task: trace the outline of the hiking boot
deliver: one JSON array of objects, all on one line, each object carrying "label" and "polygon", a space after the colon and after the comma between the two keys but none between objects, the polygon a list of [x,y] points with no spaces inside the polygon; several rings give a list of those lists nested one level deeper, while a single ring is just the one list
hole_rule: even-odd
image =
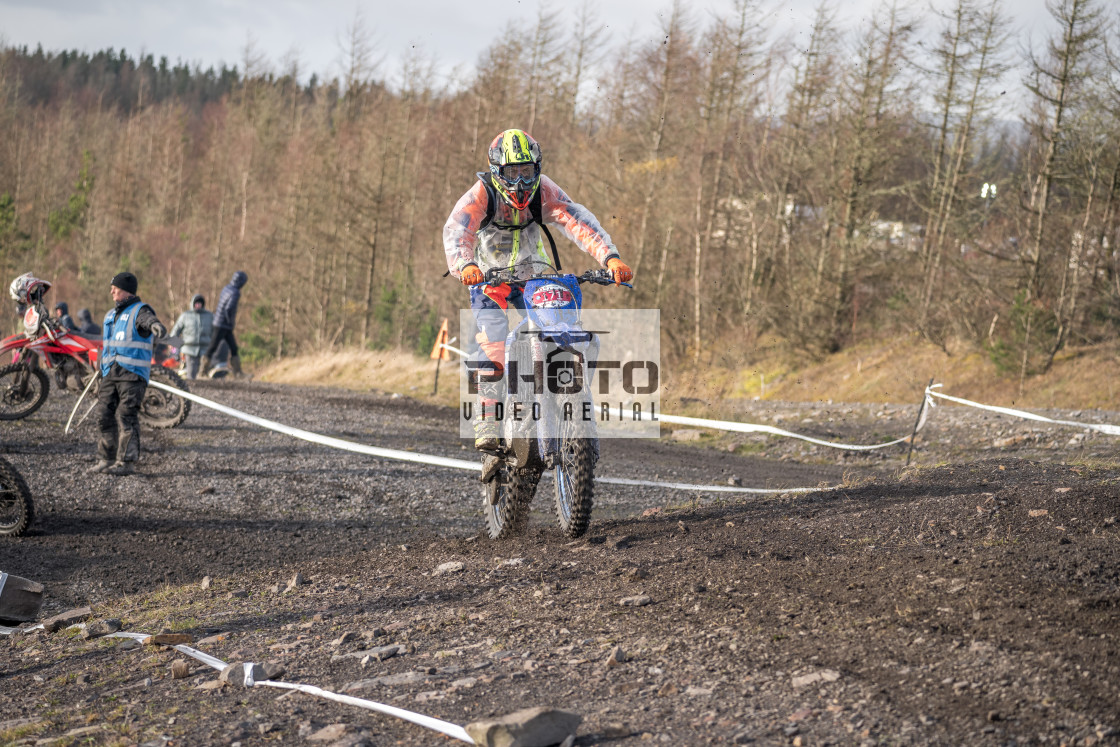
[{"label": "hiking boot", "polygon": [[475,439],[475,450],[492,452],[498,450],[499,444],[499,434],[498,423],[492,419],[481,419],[476,421],[474,425]]},{"label": "hiking boot", "polygon": [[106,471],[107,473],[118,476],[122,476],[132,474],[134,471],[134,467],[132,462],[115,461]]},{"label": "hiking boot", "polygon": [[100,459],[91,467],[86,471],[91,474],[104,473],[112,466],[112,462],[106,459]]}]

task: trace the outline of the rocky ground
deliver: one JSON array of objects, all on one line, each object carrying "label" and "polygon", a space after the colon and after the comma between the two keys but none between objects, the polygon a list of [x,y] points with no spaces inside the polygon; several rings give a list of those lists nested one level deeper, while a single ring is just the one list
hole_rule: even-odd
[{"label": "rocky ground", "polygon": [[[47,585],[43,617],[89,604],[92,622],[118,618],[126,631],[187,633],[195,647],[227,662],[272,662],[286,682],[302,682],[463,724],[532,706],[550,706],[582,715],[576,745],[639,744],[1116,744],[1120,734],[1120,442],[1114,437],[1040,424],[951,405],[936,408],[908,468],[905,446],[871,453],[842,452],[785,438],[679,431],[656,442],[604,441],[598,474],[636,479],[761,488],[833,487],[807,493],[735,494],[600,485],[588,536],[568,541],[551,518],[550,481],[542,482],[527,535],[495,543],[481,533],[480,488],[470,472],[384,461],[292,440],[196,406],[184,426],[145,434],[139,474],[123,477],[83,474],[92,461],[92,428],[61,434],[74,398],[55,394],[27,421],[0,424],[5,456],[25,474],[39,514],[28,536],[0,540],[0,569]],[[84,636],[74,628],[0,637],[0,744],[449,744],[447,737],[387,716],[285,690],[221,684],[216,671],[169,648]],[[256,384],[206,384],[194,391],[265,418],[362,443],[466,459],[474,456],[456,437],[454,413],[393,396]],[[910,432],[917,406],[757,403],[720,407],[722,413],[823,438],[870,443]],[[1088,421],[1120,423],[1117,412],[1043,413]]]}]

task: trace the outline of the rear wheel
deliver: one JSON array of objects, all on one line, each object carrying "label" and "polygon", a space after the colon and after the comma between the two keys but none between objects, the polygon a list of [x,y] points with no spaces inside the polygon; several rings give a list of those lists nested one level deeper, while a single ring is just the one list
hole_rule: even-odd
[{"label": "rear wheel", "polygon": [[593,439],[565,436],[560,439],[560,452],[555,474],[555,504],[560,528],[568,537],[578,538],[588,530],[593,501],[593,490],[595,451]]},{"label": "rear wheel", "polygon": [[50,386],[49,379],[44,371],[38,367],[31,368],[23,363],[5,365],[0,370],[0,420],[14,420],[26,418],[42,406],[49,392]]},{"label": "rear wheel", "polygon": [[0,457],[0,536],[18,536],[24,533],[33,521],[34,515],[32,497],[24,479],[10,463]]},{"label": "rear wheel", "polygon": [[[166,429],[174,427],[184,422],[190,411],[190,400],[149,385],[142,400],[139,416],[140,422],[146,426],[158,429]],[[151,382],[156,382],[188,392],[190,392],[185,382],[172,370],[161,366],[153,366],[150,375]]]},{"label": "rear wheel", "polygon": [[488,536],[492,539],[503,539],[522,533],[527,523],[529,508],[541,475],[540,470],[528,469],[519,469],[504,462],[489,483],[484,487],[483,496],[484,512],[486,516]]}]

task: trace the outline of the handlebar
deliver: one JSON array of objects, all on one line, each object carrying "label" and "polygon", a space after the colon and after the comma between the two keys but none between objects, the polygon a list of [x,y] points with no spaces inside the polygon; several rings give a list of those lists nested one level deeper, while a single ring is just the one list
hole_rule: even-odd
[{"label": "handlebar", "polygon": [[[504,283],[511,286],[522,287],[528,282],[534,280],[545,280],[557,276],[553,274],[547,275],[534,275],[528,278],[518,279],[513,277],[513,271],[506,269],[492,268],[486,272],[486,280],[482,283],[472,286],[476,288],[485,285],[495,287]],[[602,285],[615,285],[613,274],[610,270],[605,269],[587,270],[581,275],[575,276],[578,283],[590,283]],[[623,282],[618,284],[633,290],[632,284]]]}]

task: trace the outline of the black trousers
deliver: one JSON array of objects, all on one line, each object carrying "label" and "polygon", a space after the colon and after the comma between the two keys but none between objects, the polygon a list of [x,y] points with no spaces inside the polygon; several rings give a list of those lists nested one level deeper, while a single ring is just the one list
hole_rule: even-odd
[{"label": "black trousers", "polygon": [[98,442],[98,455],[101,460],[131,462],[138,460],[140,437],[139,410],[148,382],[138,376],[137,379],[102,379],[99,385],[97,410],[100,435]]},{"label": "black trousers", "polygon": [[212,329],[211,341],[204,354],[206,358],[211,358],[216,351],[222,341],[225,340],[229,348],[231,356],[238,356],[238,348],[234,336],[233,329],[214,327]]}]

